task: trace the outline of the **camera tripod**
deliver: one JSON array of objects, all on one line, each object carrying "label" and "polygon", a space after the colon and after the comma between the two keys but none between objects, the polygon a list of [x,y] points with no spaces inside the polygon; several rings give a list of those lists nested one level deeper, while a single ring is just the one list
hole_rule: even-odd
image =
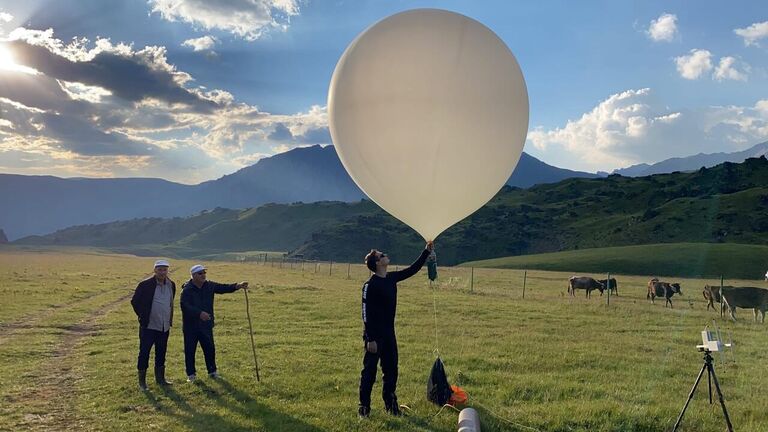
[{"label": "camera tripod", "polygon": [[720,404],[722,408],[727,426],[729,432],[733,432],[733,428],[727,411],[722,393],[714,370],[713,361],[710,350],[705,348],[700,348],[698,349],[704,353],[704,364],[701,369],[685,404],[676,422],[672,431],[674,432],[678,429],[686,410],[693,397],[697,387],[706,369],[708,376],[709,403],[712,404],[712,380],[714,382]]}]

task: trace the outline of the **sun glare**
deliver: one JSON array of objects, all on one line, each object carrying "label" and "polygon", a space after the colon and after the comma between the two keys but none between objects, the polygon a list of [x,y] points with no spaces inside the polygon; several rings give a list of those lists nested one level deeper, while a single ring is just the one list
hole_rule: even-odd
[{"label": "sun glare", "polygon": [[12,51],[5,45],[0,44],[0,70],[7,70],[27,73],[30,74],[35,74],[39,73],[34,69],[16,63]]}]

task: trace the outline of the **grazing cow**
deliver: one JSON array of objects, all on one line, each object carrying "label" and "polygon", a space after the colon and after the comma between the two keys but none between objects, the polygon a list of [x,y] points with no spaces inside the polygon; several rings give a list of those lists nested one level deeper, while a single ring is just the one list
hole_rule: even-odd
[{"label": "grazing cow", "polygon": [[753,309],[754,319],[758,322],[758,311],[761,316],[760,322],[764,324],[766,310],[768,310],[768,289],[753,287],[729,287],[722,287],[721,294],[724,306],[728,308],[731,318],[736,322],[735,313],[736,307]]},{"label": "grazing cow", "polygon": [[574,276],[569,279],[568,292],[571,296],[575,296],[575,289],[582,289],[586,290],[586,296],[587,298],[591,297],[591,291],[597,289],[602,293],[604,289],[604,285],[593,278],[589,277],[580,277]]},{"label": "grazing cow", "polygon": [[669,283],[660,281],[655,278],[649,281],[647,297],[649,299],[654,303],[655,297],[663,297],[666,299],[665,303],[665,307],[668,305],[673,308],[671,298],[675,293],[682,295],[680,284],[676,283]]},{"label": "grazing cow", "polygon": [[[615,278],[612,278],[608,279],[598,280],[605,288],[605,289],[617,296],[618,296],[618,287],[617,282]],[[601,290],[601,295],[602,297],[603,293]]]},{"label": "grazing cow", "polygon": [[[716,286],[705,285],[703,292],[703,296],[707,301],[707,312],[711,307],[715,312],[718,309],[714,307],[714,302],[721,303],[720,288]],[[722,316],[722,310],[721,313]]]}]

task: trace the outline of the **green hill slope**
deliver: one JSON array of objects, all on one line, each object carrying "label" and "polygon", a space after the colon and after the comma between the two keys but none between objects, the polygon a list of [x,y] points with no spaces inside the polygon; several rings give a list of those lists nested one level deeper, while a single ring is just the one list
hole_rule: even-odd
[{"label": "green hill slope", "polygon": [[[490,258],[607,247],[667,243],[713,243],[768,244],[768,160],[763,157],[746,160],[743,164],[728,163],[690,173],[675,173],[633,178],[615,175],[599,179],[575,179],[524,189],[505,187],[486,205],[442,234],[436,239],[440,264],[447,265]],[[136,245],[162,244],[164,249],[188,256],[231,251],[263,250],[290,251],[308,258],[357,262],[372,247],[387,251],[396,263],[408,263],[424,242],[413,230],[387,214],[369,200],[355,203],[323,202],[310,204],[270,205],[243,211],[219,209],[191,217],[166,220],[146,219],[69,228],[46,236],[23,239],[16,243],[87,245],[137,249]]]},{"label": "green hill slope", "polygon": [[658,276],[696,277],[717,278],[723,276],[729,279],[762,279],[768,266],[768,246],[735,244],[689,243],[671,243],[646,245],[599,248],[491,259],[464,263],[463,266],[477,267],[531,269],[562,271],[573,271],[602,274],[607,273]]}]

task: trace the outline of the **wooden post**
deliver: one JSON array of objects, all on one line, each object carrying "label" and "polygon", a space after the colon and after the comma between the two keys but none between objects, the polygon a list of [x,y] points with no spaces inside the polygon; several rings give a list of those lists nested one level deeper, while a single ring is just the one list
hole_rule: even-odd
[{"label": "wooden post", "polygon": [[301,269],[303,273],[304,270],[304,266],[305,262],[302,258],[301,265]]},{"label": "wooden post", "polygon": [[329,275],[330,277],[332,273],[332,269],[333,261],[330,261],[329,266]]},{"label": "wooden post", "polygon": [[350,273],[351,263],[348,263],[348,266],[347,279],[350,279]]},{"label": "wooden post", "polygon": [[609,307],[610,303],[610,298],[611,294],[610,283],[611,285],[610,278],[610,272],[608,272],[607,277],[606,285],[608,288],[607,304]]},{"label": "wooden post", "polygon": [[720,316],[722,317],[724,314],[724,305],[725,303],[723,295],[723,291],[724,279],[722,275],[721,274],[720,283],[720,293],[719,291],[720,297]]},{"label": "wooden post", "polygon": [[524,277],[523,286],[522,297],[524,300],[526,286],[527,278],[527,270],[524,270]]},{"label": "wooden post", "polygon": [[474,267],[471,267],[471,271],[470,286],[470,292],[473,292],[474,278]]}]

